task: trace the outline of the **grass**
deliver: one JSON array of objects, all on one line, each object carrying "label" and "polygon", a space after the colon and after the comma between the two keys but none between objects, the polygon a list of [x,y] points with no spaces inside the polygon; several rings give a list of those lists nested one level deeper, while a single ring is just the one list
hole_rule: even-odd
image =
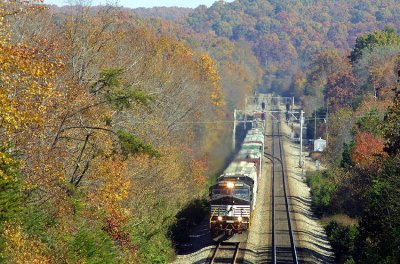
[{"label": "grass", "polygon": [[346,227],[354,225],[358,225],[358,220],[349,216],[345,214],[336,214],[332,215],[327,215],[321,218],[321,220],[320,220],[322,225],[327,225],[329,222],[334,221],[338,223],[343,226],[347,226]]}]

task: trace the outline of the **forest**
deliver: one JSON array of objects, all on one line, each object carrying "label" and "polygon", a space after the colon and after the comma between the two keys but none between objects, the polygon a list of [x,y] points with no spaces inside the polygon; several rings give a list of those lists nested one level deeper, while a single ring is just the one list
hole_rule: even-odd
[{"label": "forest", "polygon": [[1,249],[0,262],[14,263],[165,263],[173,257],[174,251],[168,230],[175,222],[175,215],[191,201],[202,196],[207,183],[206,170],[220,166],[208,162],[223,163],[224,149],[212,141],[224,141],[224,127],[205,122],[211,118],[223,118],[225,106],[219,76],[214,62],[208,54],[195,52],[186,45],[170,37],[158,35],[151,29],[142,25],[122,10],[111,7],[96,9],[86,6],[77,6],[67,12],[56,13],[41,5],[30,5],[1,2],[0,7],[1,26],[0,39],[0,105],[1,135],[0,156],[0,207]]},{"label": "forest", "polygon": [[327,152],[324,157],[326,169],[319,172],[310,172],[307,178],[307,182],[311,188],[312,203],[316,214],[324,220],[329,239],[335,251],[337,263],[397,263],[400,259],[400,253],[397,235],[400,230],[399,219],[400,201],[398,196],[400,164],[399,145],[400,91],[398,84],[400,77],[397,72],[400,68],[400,36],[392,27],[360,35],[357,39],[354,47],[349,56],[343,56],[336,52],[321,53],[316,61],[315,68],[309,78],[312,83],[319,83],[324,88],[323,92],[326,105],[331,111],[328,117],[324,108],[315,113],[329,119],[329,131],[326,123],[319,121],[315,133],[320,136],[329,137]]},{"label": "forest", "polygon": [[395,1],[261,0],[238,0],[231,3],[219,1],[210,7],[200,6],[196,9],[176,8],[130,9],[113,6],[93,7],[82,5],[59,7],[8,1],[0,4],[0,262],[11,263],[169,263],[174,257],[174,239],[170,231],[180,220],[178,216],[187,206],[205,197],[210,178],[224,166],[225,159],[230,155],[230,126],[212,121],[230,119],[232,108],[240,108],[245,96],[257,91],[296,97],[310,118],[318,117],[317,131],[310,125],[309,136],[328,138],[328,148],[323,158],[323,171],[307,174],[315,213],[322,219],[339,263],[398,263],[400,259],[400,203],[398,192],[400,185],[400,92],[396,84],[400,67],[400,7]]}]

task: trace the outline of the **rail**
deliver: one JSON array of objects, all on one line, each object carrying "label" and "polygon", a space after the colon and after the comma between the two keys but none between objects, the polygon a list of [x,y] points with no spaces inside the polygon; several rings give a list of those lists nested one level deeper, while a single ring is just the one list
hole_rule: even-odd
[{"label": "rail", "polygon": [[[285,169],[283,161],[283,150],[282,145],[281,138],[280,136],[278,137],[279,141],[279,144],[281,164],[283,180],[283,185],[284,193],[286,208],[290,237],[291,244],[291,248],[293,255],[293,259],[294,263],[298,264],[298,258],[297,251],[294,238],[294,234],[292,225],[291,216],[291,212],[287,192],[287,186],[285,173]],[[278,134],[279,136],[280,134],[280,122],[278,125]]]},{"label": "rail", "polygon": [[[208,263],[211,264],[215,264],[222,260],[224,264],[228,262],[226,261],[230,261],[231,264],[235,264],[237,262],[238,254],[240,247],[240,243],[236,243],[230,244],[227,243],[225,244],[221,242],[219,243],[218,243],[214,250]],[[218,259],[222,258],[221,259],[221,260]]]},{"label": "rail", "polygon": [[272,136],[272,185],[271,183],[272,188],[271,193],[272,191],[272,197],[271,201],[272,205],[272,255],[273,263],[276,264],[277,260],[276,259],[276,230],[275,225],[276,227],[275,218],[276,218],[275,213],[275,192],[274,194],[275,189],[274,185],[275,179],[275,146],[274,141],[275,143],[274,130],[274,123],[275,123],[273,119],[271,119],[271,123],[272,123],[271,127],[272,131],[271,130]]},{"label": "rail", "polygon": [[[275,122],[273,119],[271,127],[272,131],[272,156],[272,174],[272,196],[271,200],[272,206],[272,259],[274,264],[278,263],[277,262],[276,237],[276,224],[275,220],[276,216],[275,203],[275,160],[279,162],[281,168],[283,180],[283,188],[285,203],[286,212],[288,223],[289,235],[293,260],[293,264],[294,263],[298,264],[298,258],[297,251],[295,243],[294,234],[292,225],[290,208],[287,191],[287,184],[286,180],[284,162],[283,155],[283,151],[281,139],[280,122],[277,118],[277,136],[275,133]],[[279,153],[279,157],[275,157],[275,137],[278,137]]]}]

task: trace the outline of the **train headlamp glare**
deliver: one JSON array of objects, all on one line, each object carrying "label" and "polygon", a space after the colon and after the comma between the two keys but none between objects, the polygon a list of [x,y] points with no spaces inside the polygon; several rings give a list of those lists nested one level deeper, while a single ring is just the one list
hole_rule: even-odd
[{"label": "train headlamp glare", "polygon": [[218,221],[222,221],[223,219],[223,217],[221,216],[219,216],[217,217]]},{"label": "train headlamp glare", "polygon": [[239,222],[243,222],[241,221],[243,220],[241,216],[239,216],[238,219]]},{"label": "train headlamp glare", "polygon": [[228,181],[227,186],[229,189],[233,189],[234,187],[234,183],[233,182],[229,182]]}]

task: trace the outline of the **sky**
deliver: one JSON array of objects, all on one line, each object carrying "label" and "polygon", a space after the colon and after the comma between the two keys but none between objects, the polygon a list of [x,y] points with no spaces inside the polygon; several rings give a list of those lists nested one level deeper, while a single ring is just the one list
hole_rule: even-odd
[{"label": "sky", "polygon": [[[187,7],[194,8],[200,5],[204,5],[209,6],[213,4],[216,0],[118,0],[118,5],[120,5],[131,8],[146,7],[146,8],[150,7],[163,6],[172,7],[170,6]],[[45,4],[54,4],[59,6],[68,5],[71,0],[45,0]],[[92,0],[92,5],[104,4],[108,1],[105,0]],[[234,0],[229,0],[225,2],[231,2]],[[110,2],[116,2],[115,0],[111,0]]]}]

